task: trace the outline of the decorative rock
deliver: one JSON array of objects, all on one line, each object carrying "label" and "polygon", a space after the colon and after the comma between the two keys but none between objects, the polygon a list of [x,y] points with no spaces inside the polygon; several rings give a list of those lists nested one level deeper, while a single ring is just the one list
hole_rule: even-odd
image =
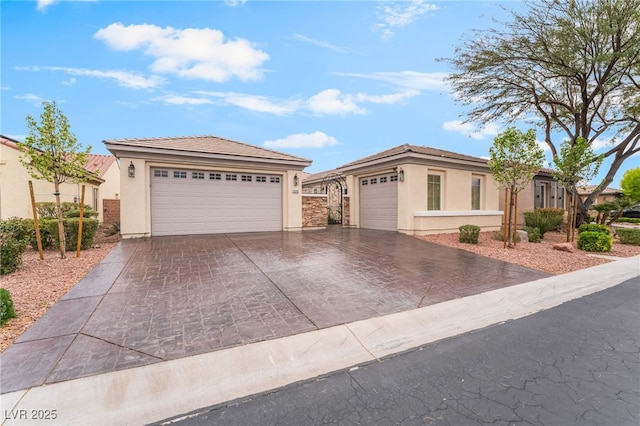
[{"label": "decorative rock", "polygon": [[575,250],[572,243],[568,242],[564,243],[553,244],[553,249],[572,253],[576,251]]},{"label": "decorative rock", "polygon": [[517,230],[518,240],[520,242],[529,242],[527,232],[523,230]]}]

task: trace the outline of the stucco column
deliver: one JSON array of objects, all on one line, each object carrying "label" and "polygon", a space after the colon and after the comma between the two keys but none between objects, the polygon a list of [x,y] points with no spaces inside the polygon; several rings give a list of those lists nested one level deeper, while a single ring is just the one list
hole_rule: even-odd
[{"label": "stucco column", "polygon": [[[141,237],[150,235],[150,217],[149,198],[150,196],[148,171],[144,160],[127,158],[123,157],[121,160],[120,170],[121,196],[121,223],[120,230],[122,238],[130,238]],[[128,171],[131,164],[135,167],[135,177],[129,177]]]},{"label": "stucco column", "polygon": [[[284,180],[283,185],[283,231],[297,231],[302,230],[302,172],[297,170],[288,170],[283,177]],[[297,179],[297,185],[294,184]]]}]

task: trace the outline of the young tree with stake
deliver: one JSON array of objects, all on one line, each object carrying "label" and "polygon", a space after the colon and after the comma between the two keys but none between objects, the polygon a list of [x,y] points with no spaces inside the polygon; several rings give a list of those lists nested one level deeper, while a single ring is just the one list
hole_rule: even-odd
[{"label": "young tree with stake", "polygon": [[90,173],[84,168],[87,163],[91,147],[82,148],[75,136],[70,130],[70,125],[67,118],[57,106],[55,101],[48,102],[43,102],[44,110],[40,117],[40,124],[29,114],[26,118],[29,134],[23,143],[18,143],[18,147],[23,154],[19,160],[27,169],[34,179],[41,179],[54,183],[54,194],[56,202],[56,211],[58,222],[58,231],[61,258],[65,258],[66,243],[60,196],[60,184],[70,180],[77,182],[86,182]]}]

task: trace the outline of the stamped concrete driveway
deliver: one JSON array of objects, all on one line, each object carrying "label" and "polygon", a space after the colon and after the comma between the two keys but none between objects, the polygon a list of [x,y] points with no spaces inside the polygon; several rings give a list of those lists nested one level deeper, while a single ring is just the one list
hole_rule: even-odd
[{"label": "stamped concrete driveway", "polygon": [[545,273],[391,232],[332,227],[326,231],[284,232],[165,237],[121,241],[109,256],[69,292],[0,356],[2,393],[34,386],[154,363],[290,335],[411,309],[545,277]]}]

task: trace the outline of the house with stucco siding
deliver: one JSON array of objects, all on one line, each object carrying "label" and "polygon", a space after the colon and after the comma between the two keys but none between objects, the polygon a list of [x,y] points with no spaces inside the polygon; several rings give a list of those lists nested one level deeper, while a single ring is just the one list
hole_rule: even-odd
[{"label": "house with stucco siding", "polygon": [[[36,202],[55,202],[53,183],[33,178],[19,160],[22,155],[17,146],[18,141],[8,137],[0,135],[0,219],[5,220],[13,217],[28,218],[33,218],[32,208],[28,181],[32,181]],[[118,199],[120,190],[120,174],[119,165],[114,156],[90,154],[86,169],[93,173],[93,177],[85,184],[85,203],[99,212],[98,220],[102,220],[103,206],[103,199]],[[82,184],[73,182],[70,180],[60,185],[60,197],[62,202],[77,202],[81,200]]]}]

